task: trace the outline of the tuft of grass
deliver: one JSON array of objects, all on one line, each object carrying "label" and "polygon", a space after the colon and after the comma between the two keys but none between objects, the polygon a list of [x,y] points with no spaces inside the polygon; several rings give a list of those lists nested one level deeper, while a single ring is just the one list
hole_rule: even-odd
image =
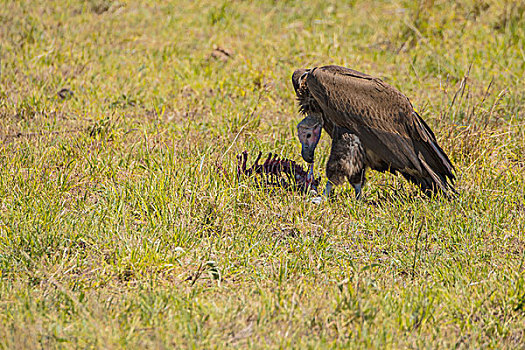
[{"label": "tuft of grass", "polygon": [[[24,0],[4,2],[0,9],[0,279],[0,348],[218,348],[223,347],[278,348],[288,347],[439,348],[465,347],[518,348],[524,343],[525,171],[524,7],[520,1],[314,1],[192,2],[52,0],[42,4]],[[380,77],[406,94],[435,132],[457,169],[459,197],[455,200],[427,199],[398,176],[371,173],[363,202],[354,201],[351,187],[338,188],[334,200],[315,207],[307,202],[308,196],[281,190],[267,191],[235,176],[236,154],[244,150],[276,153],[283,157],[300,160],[294,125],[300,120],[290,80],[293,69],[336,63]],[[330,140],[322,138],[318,160],[326,164]]]}]

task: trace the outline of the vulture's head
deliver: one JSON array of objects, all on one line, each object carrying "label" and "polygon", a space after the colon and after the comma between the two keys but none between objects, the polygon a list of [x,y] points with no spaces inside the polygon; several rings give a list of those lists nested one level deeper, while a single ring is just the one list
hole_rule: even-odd
[{"label": "vulture's head", "polygon": [[320,139],[321,134],[323,125],[323,119],[321,113],[310,113],[297,125],[298,132],[298,136],[302,146],[301,154],[304,160],[308,163],[314,163],[314,157],[315,149]]}]

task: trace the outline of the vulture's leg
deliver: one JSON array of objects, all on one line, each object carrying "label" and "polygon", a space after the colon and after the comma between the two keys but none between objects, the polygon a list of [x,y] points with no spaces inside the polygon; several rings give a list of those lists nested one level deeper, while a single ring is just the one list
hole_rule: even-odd
[{"label": "vulture's leg", "polygon": [[366,178],[365,176],[366,168],[363,168],[362,170],[352,176],[348,176],[348,180],[353,187],[354,187],[355,193],[355,198],[359,200],[361,197],[361,192],[362,188],[364,185]]},{"label": "vulture's leg", "polygon": [[325,188],[323,192],[323,196],[327,197],[327,198],[329,197],[333,186],[334,186],[332,182],[328,180]]},{"label": "vulture's leg", "polygon": [[352,134],[347,129],[336,128],[333,133],[333,137],[330,156],[327,163],[326,172],[328,180],[327,184],[322,196],[314,198],[313,202],[318,203],[331,195],[333,187],[344,184],[345,180],[349,180],[356,190],[356,197],[360,199],[361,193],[361,189],[364,183],[365,176],[364,152],[360,141],[356,135]]},{"label": "vulture's leg", "polygon": [[326,169],[326,173],[328,180],[325,188],[322,195],[319,196],[312,199],[312,203],[317,204],[328,198],[331,194],[334,186],[342,185],[346,179],[347,175],[344,169],[344,162],[342,162],[342,158],[344,155],[343,148],[344,150],[344,141],[338,133],[334,132],[334,136],[332,140],[331,151],[327,164]]}]

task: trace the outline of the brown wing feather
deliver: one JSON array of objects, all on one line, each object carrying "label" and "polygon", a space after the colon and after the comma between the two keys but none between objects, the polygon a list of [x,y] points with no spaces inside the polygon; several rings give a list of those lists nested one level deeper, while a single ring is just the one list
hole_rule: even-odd
[{"label": "brown wing feather", "polygon": [[409,132],[406,127],[408,121],[407,117],[414,111],[407,98],[395,89],[378,79],[343,67],[329,66],[312,69],[307,78],[306,83],[310,92],[321,106],[334,112],[330,117],[336,124],[348,127],[361,126],[396,134],[405,137],[410,137]]},{"label": "brown wing feather", "polygon": [[326,66],[310,70],[306,80],[306,84],[310,93],[322,109],[326,117],[334,124],[345,128],[358,135],[365,147],[374,152],[383,162],[389,166],[391,171],[410,171],[413,177],[415,171],[421,176],[430,177],[437,181],[436,185],[444,190],[450,187],[446,179],[454,180],[453,167],[447,156],[439,146],[432,131],[414,110],[408,98],[394,88],[376,78],[347,68],[335,66]]}]

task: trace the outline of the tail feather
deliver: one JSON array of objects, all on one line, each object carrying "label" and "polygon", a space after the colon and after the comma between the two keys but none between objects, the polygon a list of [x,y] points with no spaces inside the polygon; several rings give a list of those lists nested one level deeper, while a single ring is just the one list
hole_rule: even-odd
[{"label": "tail feather", "polygon": [[455,194],[457,193],[452,184],[447,181],[447,174],[443,175],[435,172],[428,164],[423,156],[421,152],[417,155],[423,167],[429,174],[432,181],[433,192],[440,191],[446,195]]},{"label": "tail feather", "polygon": [[419,176],[405,172],[401,172],[402,176],[408,181],[416,185],[426,196],[431,197],[436,194],[440,193],[449,198],[454,196],[457,193],[452,184],[448,180],[447,176],[439,173],[431,168],[420,151],[418,158],[421,163],[422,167],[426,173],[426,176],[422,174]]},{"label": "tail feather", "polygon": [[416,125],[416,129],[419,134],[421,141],[413,143],[418,153],[419,152],[418,156],[421,161],[421,157],[425,157],[421,162],[426,164],[425,168],[431,168],[440,175],[445,178],[445,183],[447,182],[446,178],[453,182],[455,178],[454,173],[454,168],[447,155],[438,144],[434,134],[426,122],[421,118],[417,112],[414,112],[414,114]]}]

